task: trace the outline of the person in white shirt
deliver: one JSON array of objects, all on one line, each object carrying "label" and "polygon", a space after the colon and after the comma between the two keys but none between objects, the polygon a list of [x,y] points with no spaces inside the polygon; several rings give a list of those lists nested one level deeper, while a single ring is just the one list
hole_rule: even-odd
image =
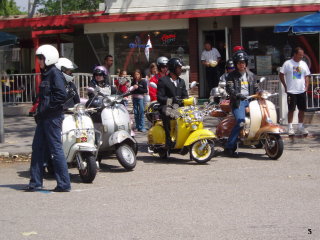
[{"label": "person in white shirt", "polygon": [[306,91],[308,90],[310,77],[310,71],[308,66],[305,61],[302,60],[304,56],[304,50],[298,46],[294,51],[292,59],[286,61],[281,68],[279,77],[282,83],[287,94],[288,110],[288,134],[293,135],[295,134],[292,123],[293,119],[293,115],[297,105],[299,111],[298,114],[298,123],[299,121],[298,130],[298,134],[308,134],[308,131],[304,127],[303,123],[304,119],[304,113],[306,109]]},{"label": "person in white shirt", "polygon": [[207,84],[206,89],[206,95],[208,98],[211,89],[218,86],[219,82],[219,75],[218,68],[217,66],[221,58],[221,56],[219,52],[216,48],[213,48],[210,42],[205,42],[204,47],[204,49],[201,55],[201,63],[205,66],[206,72],[206,80]]}]

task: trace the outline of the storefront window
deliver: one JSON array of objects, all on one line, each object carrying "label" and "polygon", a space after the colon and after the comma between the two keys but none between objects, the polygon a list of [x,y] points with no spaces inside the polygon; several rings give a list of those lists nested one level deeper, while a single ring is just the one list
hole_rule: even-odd
[{"label": "storefront window", "polygon": [[309,66],[312,73],[319,73],[319,34],[301,35],[294,35],[286,33],[273,33],[273,27],[257,27],[255,28],[242,28],[243,44],[249,56],[249,68],[255,73],[259,75],[263,75],[278,74],[279,67],[288,59],[292,56],[294,48],[298,47],[298,46],[303,48],[306,56],[304,60],[306,61]]},{"label": "storefront window", "polygon": [[[189,65],[189,56],[188,35],[188,30],[170,30],[168,31],[158,31],[140,32],[118,33],[115,34],[115,54],[114,58],[115,62],[115,69],[125,69],[130,74],[136,69],[140,69],[146,75],[150,64],[150,63],[155,62],[158,57],[165,56],[169,58],[174,57],[179,57],[183,59],[185,65]],[[149,50],[149,62],[148,59],[148,40],[149,38],[152,46]]]}]

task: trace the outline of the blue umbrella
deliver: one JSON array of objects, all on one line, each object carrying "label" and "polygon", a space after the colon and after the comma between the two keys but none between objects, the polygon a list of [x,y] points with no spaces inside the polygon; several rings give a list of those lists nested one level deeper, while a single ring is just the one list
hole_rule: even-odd
[{"label": "blue umbrella", "polygon": [[0,46],[15,44],[16,44],[18,40],[17,36],[4,32],[0,32]]},{"label": "blue umbrella", "polygon": [[274,31],[275,33],[286,32],[290,32],[297,34],[305,34],[316,33],[320,33],[320,11],[318,11],[318,12],[298,18],[282,23],[278,24],[274,27]]}]

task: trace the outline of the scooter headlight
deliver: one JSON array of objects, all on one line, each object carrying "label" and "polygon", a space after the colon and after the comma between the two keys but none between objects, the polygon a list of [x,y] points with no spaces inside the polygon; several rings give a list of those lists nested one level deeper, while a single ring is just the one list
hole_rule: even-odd
[{"label": "scooter headlight", "polygon": [[269,99],[267,98],[271,95],[267,92],[262,92],[261,97],[263,99]]},{"label": "scooter headlight", "polygon": [[103,98],[103,105],[106,107],[110,105],[111,101],[112,100],[108,97],[104,97],[106,98]]},{"label": "scooter headlight", "polygon": [[85,105],[81,104],[77,104],[75,108],[75,111],[80,114],[84,114],[85,112]]}]

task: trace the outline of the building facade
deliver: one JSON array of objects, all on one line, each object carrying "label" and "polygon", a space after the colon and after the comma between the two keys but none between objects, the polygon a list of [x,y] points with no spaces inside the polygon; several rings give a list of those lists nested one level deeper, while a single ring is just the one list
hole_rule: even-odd
[{"label": "building facade", "polygon": [[[313,73],[319,73],[319,34],[297,36],[286,33],[273,33],[273,29],[276,24],[315,12],[320,10],[320,2],[307,0],[285,1],[258,1],[254,0],[238,1],[208,1],[202,0],[191,2],[187,0],[148,2],[140,0],[132,1],[105,1],[105,10],[94,13],[89,13],[44,17],[39,17],[31,19],[6,19],[0,20],[0,29],[20,36],[20,50],[19,72],[29,72],[34,68],[33,51],[39,44],[48,43],[56,44],[62,55],[74,59],[81,72],[91,72],[94,65],[103,63],[103,58],[108,54],[114,55],[114,66],[111,73],[116,73],[118,69],[126,69],[129,73],[138,68],[146,72],[150,63],[155,62],[158,56],[177,57],[182,58],[185,64],[190,66],[190,81],[196,80],[200,83],[200,97],[204,96],[205,91],[204,70],[200,62],[200,56],[203,49],[203,43],[208,40],[217,48],[222,56],[221,68],[221,74],[225,66],[223,62],[232,56],[232,48],[236,45],[243,45],[250,57],[249,68],[258,75],[277,75],[279,66],[289,57],[295,47],[300,46],[305,49],[307,62]],[[153,48],[149,48],[149,42]]]}]

